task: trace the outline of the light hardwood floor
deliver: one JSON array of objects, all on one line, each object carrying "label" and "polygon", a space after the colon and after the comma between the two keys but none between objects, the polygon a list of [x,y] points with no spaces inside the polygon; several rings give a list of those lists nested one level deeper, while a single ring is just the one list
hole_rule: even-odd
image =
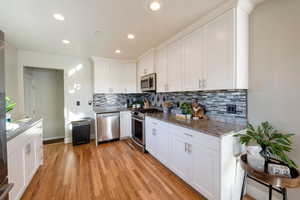
[{"label": "light hardwood floor", "polygon": [[141,153],[133,148],[125,141],[120,141],[103,144],[97,147],[92,143],[73,147],[72,145],[58,144],[44,145],[44,164],[34,177],[31,183],[23,195],[22,200],[93,200],[97,199],[106,200],[129,200],[133,199],[150,200],[204,200],[204,198],[161,164],[150,155]]}]

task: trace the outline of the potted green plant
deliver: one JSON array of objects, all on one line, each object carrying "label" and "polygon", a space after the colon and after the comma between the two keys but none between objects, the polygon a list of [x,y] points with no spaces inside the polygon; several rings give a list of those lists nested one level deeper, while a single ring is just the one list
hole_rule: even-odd
[{"label": "potted green plant", "polygon": [[267,172],[267,164],[270,158],[274,158],[280,160],[291,168],[297,168],[296,163],[288,157],[287,153],[293,151],[292,146],[291,137],[295,135],[291,133],[287,134],[281,133],[273,128],[269,122],[264,122],[255,129],[254,126],[249,123],[247,125],[246,134],[237,134],[233,136],[239,137],[240,143],[248,146],[250,143],[254,143],[259,144],[261,148],[260,154],[265,160],[265,172]]},{"label": "potted green plant", "polygon": [[11,98],[7,96],[5,98],[6,102],[5,106],[6,112],[6,118],[7,122],[11,122],[11,116],[9,112],[13,110],[16,105],[16,103],[12,102]]},{"label": "potted green plant", "polygon": [[191,119],[192,115],[192,109],[191,104],[187,103],[188,102],[183,102],[180,106],[181,111],[182,109],[182,114],[185,114],[187,119]]}]

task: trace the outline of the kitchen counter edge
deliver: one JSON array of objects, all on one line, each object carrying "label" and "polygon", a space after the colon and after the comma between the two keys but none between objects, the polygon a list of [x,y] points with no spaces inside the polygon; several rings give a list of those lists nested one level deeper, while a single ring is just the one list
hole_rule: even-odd
[{"label": "kitchen counter edge", "polygon": [[245,126],[236,124],[232,124],[216,121],[211,119],[209,120],[184,120],[176,119],[175,115],[171,114],[155,113],[157,114],[147,114],[146,117],[148,117],[168,123],[175,125],[192,130],[197,132],[202,133],[216,137],[221,138],[228,135],[235,133],[243,132],[246,128],[246,124]]},{"label": "kitchen counter edge", "polygon": [[33,127],[40,122],[44,120],[41,118],[37,118],[39,119],[33,119],[27,122],[23,122],[19,121],[14,122],[14,123],[19,125],[20,127],[14,130],[7,130],[6,132],[7,138],[7,142],[8,142],[13,139],[19,135],[23,133],[29,129]]}]

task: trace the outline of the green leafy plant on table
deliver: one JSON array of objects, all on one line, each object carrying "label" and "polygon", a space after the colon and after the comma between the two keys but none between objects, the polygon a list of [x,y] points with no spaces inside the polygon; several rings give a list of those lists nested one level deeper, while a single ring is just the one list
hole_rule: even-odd
[{"label": "green leafy plant on table", "polygon": [[287,134],[281,133],[273,128],[269,122],[264,122],[255,129],[254,126],[249,123],[248,122],[247,127],[246,134],[236,134],[235,137],[239,137],[241,144],[249,145],[250,142],[255,142],[261,146],[262,150],[260,153],[265,159],[267,162],[271,157],[277,159],[288,165],[290,167],[297,168],[296,163],[288,157],[287,153],[293,151],[291,137],[295,135],[291,133]]}]

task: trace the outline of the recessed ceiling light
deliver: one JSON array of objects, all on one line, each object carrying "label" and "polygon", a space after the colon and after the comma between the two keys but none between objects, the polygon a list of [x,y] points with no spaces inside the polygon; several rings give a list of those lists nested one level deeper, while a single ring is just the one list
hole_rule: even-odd
[{"label": "recessed ceiling light", "polygon": [[70,41],[68,40],[62,40],[62,43],[66,44],[70,44]]},{"label": "recessed ceiling light", "polygon": [[114,53],[120,54],[121,52],[122,51],[118,49],[114,51],[116,52]]},{"label": "recessed ceiling light", "polygon": [[160,10],[161,6],[161,4],[157,1],[152,1],[149,6],[149,7],[152,11],[156,11]]},{"label": "recessed ceiling light", "polygon": [[131,34],[128,34],[128,39],[135,39],[135,35]]},{"label": "recessed ceiling light", "polygon": [[56,14],[53,14],[54,19],[55,19],[59,21],[64,21],[64,19],[65,19],[63,15],[58,13],[54,13]]}]

